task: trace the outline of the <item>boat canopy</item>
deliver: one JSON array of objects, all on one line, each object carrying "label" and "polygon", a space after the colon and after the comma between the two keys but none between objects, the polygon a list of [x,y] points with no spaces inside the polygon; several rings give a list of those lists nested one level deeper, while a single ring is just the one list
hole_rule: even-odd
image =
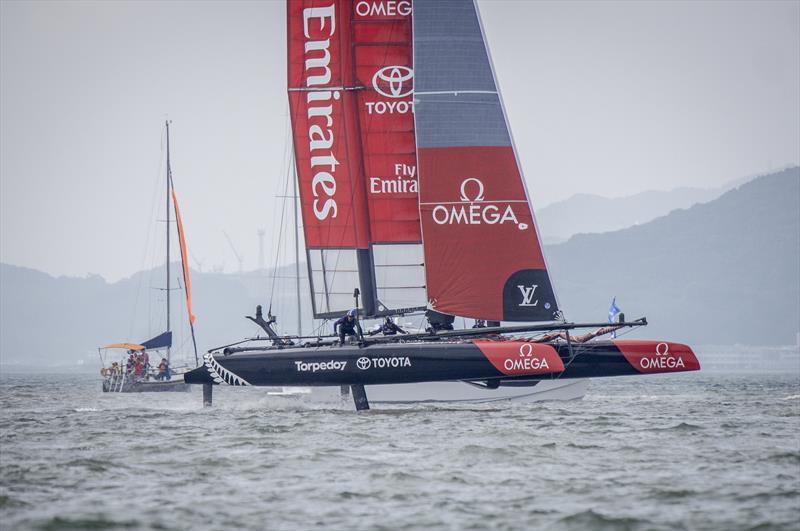
[{"label": "boat canopy", "polygon": [[130,343],[114,343],[100,347],[103,349],[121,349],[134,350],[138,351],[140,350],[144,350],[146,347],[142,345]]}]

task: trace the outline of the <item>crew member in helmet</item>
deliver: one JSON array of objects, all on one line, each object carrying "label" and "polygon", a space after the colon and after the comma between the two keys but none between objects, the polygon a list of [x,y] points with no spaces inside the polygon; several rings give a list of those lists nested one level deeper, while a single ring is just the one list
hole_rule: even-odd
[{"label": "crew member in helmet", "polygon": [[434,334],[440,331],[448,331],[454,329],[453,325],[455,318],[454,316],[445,314],[428,309],[425,314],[429,324],[427,331]]},{"label": "crew member in helmet", "polygon": [[357,309],[352,309],[343,317],[337,320],[334,324],[334,334],[338,334],[340,342],[343,345],[345,341],[345,336],[353,336],[359,339],[363,339],[363,333],[357,317]]},{"label": "crew member in helmet", "polygon": [[373,331],[368,334],[371,335],[375,335],[381,333],[385,336],[392,335],[396,335],[397,333],[404,334],[408,333],[405,331],[394,322],[391,317],[387,316],[384,322],[380,327]]}]

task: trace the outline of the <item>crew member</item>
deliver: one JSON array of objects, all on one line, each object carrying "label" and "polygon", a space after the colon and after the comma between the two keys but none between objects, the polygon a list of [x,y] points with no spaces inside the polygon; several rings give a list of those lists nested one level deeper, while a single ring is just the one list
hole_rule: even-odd
[{"label": "crew member", "polygon": [[384,336],[400,334],[404,334],[408,333],[405,331],[394,322],[391,317],[387,316],[383,324],[377,329],[369,333],[369,335],[374,335],[382,332]]},{"label": "crew member", "polygon": [[363,333],[357,318],[357,309],[352,309],[343,317],[337,320],[334,324],[334,334],[338,334],[340,343],[342,346],[345,341],[345,336],[353,336],[359,339],[363,339]]},{"label": "crew member", "polygon": [[439,331],[448,331],[454,329],[453,324],[455,318],[454,316],[441,313],[434,310],[427,310],[425,314],[429,323],[427,330],[430,333],[435,333]]}]

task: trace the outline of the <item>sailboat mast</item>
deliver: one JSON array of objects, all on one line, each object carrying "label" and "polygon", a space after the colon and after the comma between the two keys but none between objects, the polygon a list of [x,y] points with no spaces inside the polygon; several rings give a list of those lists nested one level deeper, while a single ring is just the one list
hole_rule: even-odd
[{"label": "sailboat mast", "polygon": [[[170,152],[169,120],[166,120],[166,146],[167,154],[166,205],[166,311],[166,331],[170,333],[170,301],[171,297],[170,276],[170,191],[171,175]],[[170,347],[167,347],[166,357],[168,364],[170,360]]]},{"label": "sailboat mast", "polygon": [[299,232],[298,199],[297,180],[296,169],[293,164],[293,195],[294,214],[295,266],[296,288],[297,312],[297,320],[298,336],[302,336],[302,322],[300,277],[299,254]]}]

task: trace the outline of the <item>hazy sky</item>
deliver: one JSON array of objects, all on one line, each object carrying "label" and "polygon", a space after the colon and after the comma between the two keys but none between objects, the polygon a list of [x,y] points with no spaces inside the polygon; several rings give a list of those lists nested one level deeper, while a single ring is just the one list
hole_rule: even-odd
[{"label": "hazy sky", "polygon": [[[257,227],[266,227],[269,251],[286,168],[285,2],[2,2],[0,102],[0,260],[60,275],[100,274],[112,281],[149,266],[144,249],[155,242],[152,219],[163,215],[161,190],[156,190],[162,156],[162,125],[167,113],[173,121],[173,169],[192,252],[208,268],[224,264],[228,272],[238,267],[222,231],[226,231],[244,256],[246,270],[258,265]],[[800,161],[800,2],[522,2],[482,0],[479,4],[505,103],[534,205],[540,207],[581,191],[616,197],[644,190],[690,186],[713,187],[733,179]]]}]

